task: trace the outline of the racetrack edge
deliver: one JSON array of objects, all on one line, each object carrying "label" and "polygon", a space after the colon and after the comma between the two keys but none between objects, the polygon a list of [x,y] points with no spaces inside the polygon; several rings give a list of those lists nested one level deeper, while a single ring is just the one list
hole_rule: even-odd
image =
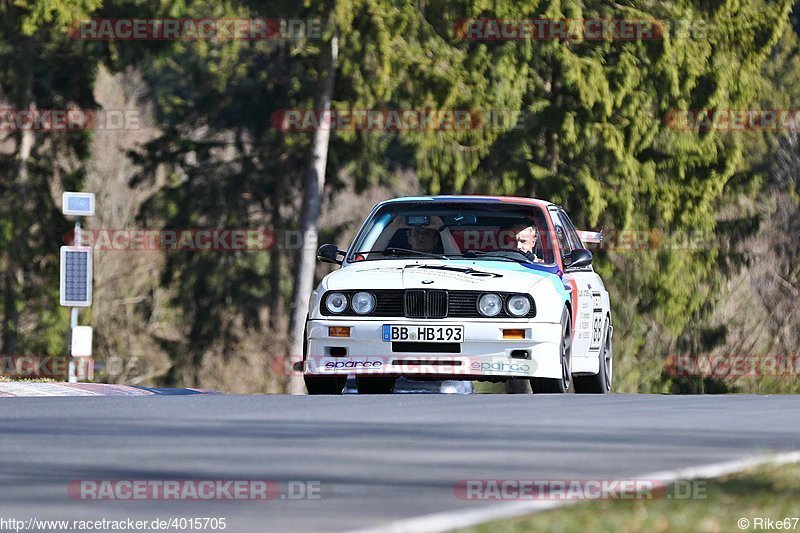
[{"label": "racetrack edge", "polygon": [[[544,511],[574,505],[592,500],[567,500],[563,501],[545,500],[531,500],[496,504],[480,509],[469,510],[461,509],[446,511],[397,520],[372,527],[354,530],[348,533],[439,533],[474,526],[493,521],[515,518],[538,513]],[[756,467],[769,464],[779,465],[800,462],[800,450],[760,454],[727,461],[658,472],[637,476],[631,476],[625,479],[654,479],[663,480],[665,484],[672,484],[679,481],[684,481],[722,477]]]}]

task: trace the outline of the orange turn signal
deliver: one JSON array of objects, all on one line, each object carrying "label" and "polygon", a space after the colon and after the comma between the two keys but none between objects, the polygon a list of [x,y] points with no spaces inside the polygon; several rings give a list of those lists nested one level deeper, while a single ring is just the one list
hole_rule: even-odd
[{"label": "orange turn signal", "polygon": [[503,339],[525,339],[525,329],[503,329]]},{"label": "orange turn signal", "polygon": [[350,327],[342,326],[329,326],[328,331],[329,337],[350,337]]}]

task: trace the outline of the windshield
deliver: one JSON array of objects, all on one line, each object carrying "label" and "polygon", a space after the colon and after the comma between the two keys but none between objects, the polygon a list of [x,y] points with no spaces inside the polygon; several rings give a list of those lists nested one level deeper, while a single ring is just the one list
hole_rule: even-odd
[{"label": "windshield", "polygon": [[546,224],[546,214],[538,206],[493,202],[458,203],[434,202],[405,202],[383,205],[368,221],[359,233],[348,257],[349,262],[376,260],[432,257],[445,259],[464,258],[554,264],[553,250]]}]

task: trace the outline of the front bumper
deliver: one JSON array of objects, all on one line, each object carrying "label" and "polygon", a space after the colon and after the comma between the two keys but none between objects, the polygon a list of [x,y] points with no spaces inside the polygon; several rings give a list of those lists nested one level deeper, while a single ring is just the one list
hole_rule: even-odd
[{"label": "front bumper", "polygon": [[[376,374],[415,377],[469,379],[523,377],[561,378],[560,348],[561,324],[557,323],[488,320],[484,319],[412,320],[402,318],[368,319],[350,317],[334,319],[313,319],[308,322],[307,354],[304,360],[304,373],[308,375]],[[382,341],[382,328],[384,324],[415,326],[423,325],[450,326],[459,325],[464,327],[464,341],[457,344],[458,353],[441,353],[433,344],[424,348],[432,351],[398,351],[394,343]],[[329,337],[329,327],[350,326],[350,337]],[[503,339],[503,329],[524,329],[525,339]]]}]

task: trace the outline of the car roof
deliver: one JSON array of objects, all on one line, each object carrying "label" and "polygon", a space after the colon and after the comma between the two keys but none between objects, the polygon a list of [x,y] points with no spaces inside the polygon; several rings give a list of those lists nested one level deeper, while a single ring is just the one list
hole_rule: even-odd
[{"label": "car roof", "polygon": [[555,205],[548,201],[534,198],[501,196],[461,195],[439,195],[433,196],[399,197],[381,202],[380,205],[395,203],[414,202],[443,202],[452,203],[456,202],[471,203],[507,203],[523,205],[534,205],[545,209],[549,206]]}]

